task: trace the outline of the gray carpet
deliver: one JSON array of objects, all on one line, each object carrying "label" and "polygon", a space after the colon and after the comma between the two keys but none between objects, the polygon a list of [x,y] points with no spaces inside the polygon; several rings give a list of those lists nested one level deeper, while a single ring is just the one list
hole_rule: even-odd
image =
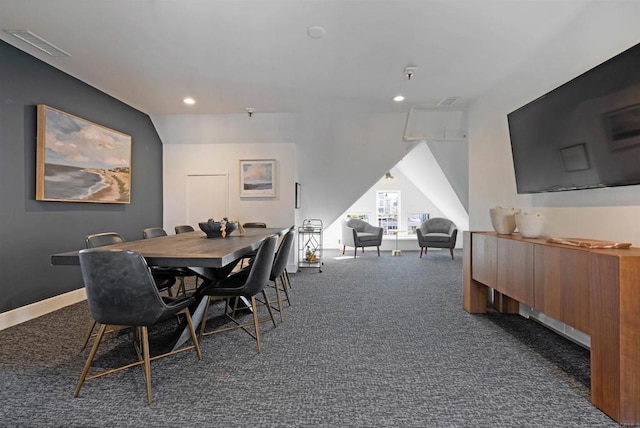
[{"label": "gray carpet", "polygon": [[[144,379],[140,367],[86,382],[78,399],[72,394],[87,353],[79,349],[90,318],[84,302],[0,332],[0,425],[34,427],[68,426],[87,427],[139,426],[312,427],[602,427],[619,425],[589,403],[589,352],[530,320],[502,314],[470,315],[461,308],[462,254],[459,250],[453,262],[445,251],[431,251],[421,260],[416,252],[404,252],[401,258],[369,250],[355,260],[327,250],[323,272],[309,268],[292,276],[294,305],[285,309],[285,321],[276,328],[263,323],[263,352],[257,355],[254,340],[240,331],[205,337],[201,341],[203,360],[198,362],[191,350],[152,363],[153,405],[146,406]],[[129,330],[112,334],[99,351],[98,366],[104,367],[133,358]],[[151,340],[164,338],[173,328],[172,321],[153,330]]]}]

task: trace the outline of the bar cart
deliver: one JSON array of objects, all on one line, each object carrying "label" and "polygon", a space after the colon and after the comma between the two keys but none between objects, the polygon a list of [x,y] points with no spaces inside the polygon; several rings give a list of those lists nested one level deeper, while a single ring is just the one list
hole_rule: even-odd
[{"label": "bar cart", "polygon": [[298,236],[299,240],[298,253],[298,268],[318,268],[322,273],[323,257],[323,224],[321,219],[304,219],[302,226],[298,227]]}]

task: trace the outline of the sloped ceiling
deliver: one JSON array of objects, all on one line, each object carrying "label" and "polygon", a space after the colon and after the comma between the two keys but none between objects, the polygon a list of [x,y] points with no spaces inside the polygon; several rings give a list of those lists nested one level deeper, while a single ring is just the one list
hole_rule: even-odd
[{"label": "sloped ceiling", "polygon": [[[529,0],[182,0],[0,0],[0,29],[5,30],[29,30],[69,53],[70,57],[50,57],[4,31],[0,31],[0,38],[148,114],[223,114],[244,112],[245,107],[254,107],[257,113],[296,113],[323,106],[350,103],[378,112],[406,111],[411,106],[433,107],[444,97],[457,96],[461,98],[454,106],[461,109],[514,70],[546,42],[561,32],[589,5],[603,0],[561,1]],[[323,26],[325,37],[312,39],[307,33],[309,26]],[[407,100],[397,107],[390,99],[399,92],[403,92]],[[409,65],[417,67],[411,82],[406,79],[403,69]],[[186,95],[195,98],[198,103],[189,107],[181,102]]]}]

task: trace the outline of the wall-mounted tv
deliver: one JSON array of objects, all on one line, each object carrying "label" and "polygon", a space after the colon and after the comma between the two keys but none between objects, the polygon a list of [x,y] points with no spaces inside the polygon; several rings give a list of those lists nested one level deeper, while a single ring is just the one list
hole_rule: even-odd
[{"label": "wall-mounted tv", "polygon": [[640,184],[640,43],[507,115],[518,193],[539,193]]}]

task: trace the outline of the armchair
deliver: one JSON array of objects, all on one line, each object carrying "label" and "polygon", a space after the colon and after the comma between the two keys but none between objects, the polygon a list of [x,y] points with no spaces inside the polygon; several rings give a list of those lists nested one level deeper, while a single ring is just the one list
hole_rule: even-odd
[{"label": "armchair", "polygon": [[453,247],[455,247],[457,236],[457,226],[451,220],[443,218],[432,218],[422,223],[416,230],[418,242],[421,249],[420,254],[420,258],[422,258],[423,250],[426,255],[428,247],[437,248],[447,248],[450,250],[451,258],[454,259]]},{"label": "armchair", "polygon": [[354,258],[356,258],[358,246],[362,248],[362,252],[364,252],[364,247],[369,246],[376,246],[377,248],[378,256],[380,256],[380,250],[379,248],[382,242],[383,229],[372,225],[360,219],[350,219],[343,221],[342,225],[343,255],[344,255],[346,246],[354,247]]}]

